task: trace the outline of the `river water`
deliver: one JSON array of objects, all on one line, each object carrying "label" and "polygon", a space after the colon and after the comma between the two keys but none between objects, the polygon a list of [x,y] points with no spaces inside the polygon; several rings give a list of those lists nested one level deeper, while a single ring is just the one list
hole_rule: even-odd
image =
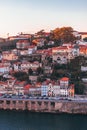
[{"label": "river water", "polygon": [[87,115],[77,115],[61,114],[50,114],[44,113],[46,114],[42,113],[31,113],[27,111],[8,111],[0,110],[0,130],[87,130]]}]

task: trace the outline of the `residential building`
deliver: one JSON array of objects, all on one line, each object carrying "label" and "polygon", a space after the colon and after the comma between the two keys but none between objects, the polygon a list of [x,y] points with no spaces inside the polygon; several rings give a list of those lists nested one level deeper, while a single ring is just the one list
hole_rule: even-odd
[{"label": "residential building", "polygon": [[28,95],[29,93],[29,89],[31,86],[31,84],[28,84],[24,86],[24,95]]},{"label": "residential building", "polygon": [[68,97],[66,96],[68,96],[68,92],[69,82],[69,78],[65,77],[64,77],[60,79],[60,96]]},{"label": "residential building", "polygon": [[54,97],[53,89],[53,85],[54,84],[50,83],[48,85],[48,96],[52,97],[53,95]]},{"label": "residential building", "polygon": [[60,96],[60,85],[57,83],[53,85],[53,94],[55,97]]},{"label": "residential building", "polygon": [[86,72],[87,70],[87,66],[81,66],[81,71]]},{"label": "residential building", "polygon": [[68,89],[62,88],[60,90],[60,96],[64,97],[68,97]]},{"label": "residential building", "polygon": [[21,70],[23,70],[27,69],[27,71],[30,67],[30,62],[24,61],[26,62],[22,62],[20,66]]},{"label": "residential building", "polygon": [[73,46],[62,46],[58,47],[53,47],[52,50],[52,57],[53,61],[57,61],[57,63],[62,64],[67,64],[68,60],[73,59],[73,56],[72,52]]},{"label": "residential building", "polygon": [[16,44],[16,48],[19,49],[24,49],[28,48],[28,47],[30,44],[28,40],[19,40]]},{"label": "residential building", "polygon": [[21,70],[21,66],[20,68],[21,64],[21,62],[15,62],[13,65],[13,69],[14,71],[18,71]]},{"label": "residential building", "polygon": [[77,56],[79,56],[79,45],[74,45],[73,50],[72,48],[72,53],[74,57]]},{"label": "residential building", "polygon": [[75,93],[74,84],[71,84],[68,89],[68,97],[74,97],[75,95]]},{"label": "residential building", "polygon": [[29,89],[29,95],[34,96],[40,96],[41,94],[41,87],[39,87],[31,86]]},{"label": "residential building", "polygon": [[5,94],[6,92],[7,82],[0,81],[0,94]]},{"label": "residential building", "polygon": [[28,55],[30,55],[36,52],[37,48],[37,46],[31,45],[33,46],[29,46],[28,49]]},{"label": "residential building", "polygon": [[8,51],[4,51],[2,54],[2,59],[5,60],[12,61],[13,59],[13,61],[18,59],[18,56],[17,55],[13,53]]},{"label": "residential building", "polygon": [[69,85],[69,78],[68,77],[64,77],[60,79],[60,87],[62,88],[63,87],[67,88]]},{"label": "residential building", "polygon": [[23,94],[24,94],[24,86],[28,83],[25,81],[19,81],[17,80],[14,85],[14,94],[18,95]]},{"label": "residential building", "polygon": [[0,73],[8,73],[10,70],[9,66],[4,65],[0,65]]},{"label": "residential building", "polygon": [[47,85],[45,81],[41,86],[41,96],[48,96],[48,83]]},{"label": "residential building", "polygon": [[79,55],[86,56],[87,56],[87,46],[85,45],[79,45]]},{"label": "residential building", "polygon": [[28,55],[28,50],[20,50],[20,55]]}]

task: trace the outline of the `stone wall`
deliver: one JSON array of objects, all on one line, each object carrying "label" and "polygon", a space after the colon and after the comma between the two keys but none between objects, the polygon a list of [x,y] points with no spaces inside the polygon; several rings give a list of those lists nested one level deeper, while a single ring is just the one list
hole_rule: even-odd
[{"label": "stone wall", "polygon": [[38,112],[42,112],[55,113],[65,113],[80,114],[87,114],[87,103],[85,102],[80,102],[76,101],[78,102],[74,101],[76,102],[72,101],[56,101],[52,100],[54,101],[50,100],[52,101],[44,100],[32,100],[26,99],[22,100],[24,99],[19,100],[17,99],[18,100],[6,99],[8,100],[4,99],[2,100],[0,100],[0,109],[4,109],[17,110],[26,110]]}]

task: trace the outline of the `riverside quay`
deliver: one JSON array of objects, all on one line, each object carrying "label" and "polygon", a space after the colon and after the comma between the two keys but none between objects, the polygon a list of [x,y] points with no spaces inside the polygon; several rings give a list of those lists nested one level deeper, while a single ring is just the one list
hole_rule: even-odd
[{"label": "riverside quay", "polygon": [[73,113],[77,114],[75,113],[80,114],[78,113],[82,114],[80,113],[85,114],[87,114],[87,100],[85,101],[81,101],[81,100],[76,101],[60,100],[55,100],[49,99],[51,100],[32,99],[15,99],[3,98],[5,99],[0,99],[0,109],[9,110],[27,110],[33,112],[40,112],[55,113],[71,113],[75,114]]},{"label": "riverside quay", "polygon": [[43,111],[41,112],[45,111],[48,112],[55,111],[55,101],[49,101],[43,100],[45,101],[33,99],[29,100],[30,99],[0,99],[0,109],[4,109],[5,111],[5,109],[16,110],[24,110],[35,111],[39,112],[37,111]]}]

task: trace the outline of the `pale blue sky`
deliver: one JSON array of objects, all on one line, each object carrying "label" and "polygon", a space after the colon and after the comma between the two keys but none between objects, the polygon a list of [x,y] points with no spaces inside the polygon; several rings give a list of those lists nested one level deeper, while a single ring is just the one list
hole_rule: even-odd
[{"label": "pale blue sky", "polygon": [[47,31],[51,30],[57,28],[55,27],[69,26],[73,27],[75,30],[80,31],[87,31],[87,0],[0,0],[0,36],[4,34],[5,36],[8,32],[10,35],[14,35],[18,33],[19,32],[33,33],[39,31],[40,29],[44,29]]}]

